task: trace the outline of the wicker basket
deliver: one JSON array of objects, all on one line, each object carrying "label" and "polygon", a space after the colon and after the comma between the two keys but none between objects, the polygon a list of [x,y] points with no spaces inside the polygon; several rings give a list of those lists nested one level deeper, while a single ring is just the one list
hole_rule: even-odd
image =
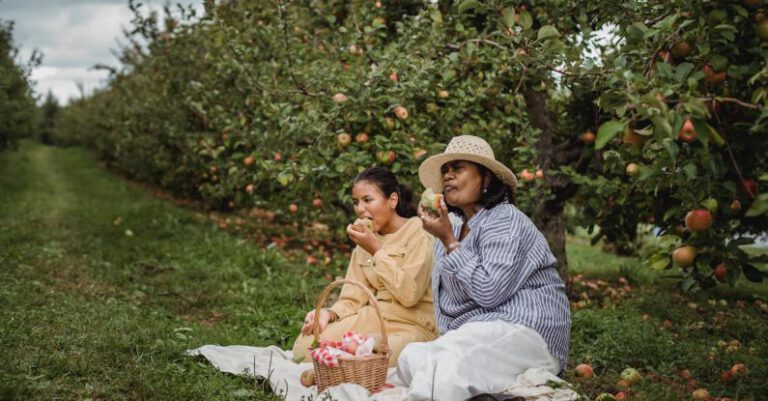
[{"label": "wicker basket", "polygon": [[332,367],[323,365],[313,358],[313,362],[318,390],[322,391],[329,387],[343,383],[352,383],[360,385],[372,392],[378,389],[385,384],[390,353],[388,345],[386,331],[378,304],[374,296],[369,289],[358,281],[341,279],[337,279],[326,287],[317,300],[314,318],[314,332],[315,342],[319,341],[319,319],[320,311],[327,297],[332,289],[343,284],[349,284],[359,287],[368,297],[376,312],[381,324],[382,343],[380,348],[382,352],[367,356],[338,357],[338,366]]}]

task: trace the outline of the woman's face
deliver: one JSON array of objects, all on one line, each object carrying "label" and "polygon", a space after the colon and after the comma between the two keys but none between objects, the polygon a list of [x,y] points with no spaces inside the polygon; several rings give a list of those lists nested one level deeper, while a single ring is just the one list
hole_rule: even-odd
[{"label": "woman's face", "polygon": [[441,168],[441,172],[443,183],[443,193],[445,197],[445,201],[452,206],[460,208],[471,206],[477,204],[481,198],[484,185],[484,179],[477,164],[467,161],[458,160],[444,164]]},{"label": "woman's face", "polygon": [[374,229],[377,231],[383,227],[387,226],[395,214],[395,207],[397,203],[397,195],[393,194],[389,197],[384,195],[378,186],[366,180],[355,183],[352,189],[352,198],[355,214],[360,218],[368,218],[374,221]]}]

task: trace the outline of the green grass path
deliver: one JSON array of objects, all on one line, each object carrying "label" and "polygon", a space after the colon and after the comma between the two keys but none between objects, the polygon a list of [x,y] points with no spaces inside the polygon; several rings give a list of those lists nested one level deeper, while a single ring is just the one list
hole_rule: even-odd
[{"label": "green grass path", "polygon": [[[0,346],[3,364],[0,370],[0,400],[278,400],[258,382],[220,373],[206,362],[182,355],[184,350],[206,344],[290,345],[303,315],[324,284],[324,279],[305,275],[304,267],[288,261],[273,249],[263,249],[216,229],[210,221],[155,197],[104,170],[83,150],[52,148],[25,142],[19,151],[0,153]],[[582,244],[569,244],[569,258],[574,271],[586,273],[587,278],[573,281],[579,308],[574,314],[569,367],[585,361],[593,364],[597,377],[587,380],[576,378],[570,368],[565,377],[592,399],[599,393],[619,391],[616,383],[623,368],[633,367],[643,372],[644,380],[630,389],[631,400],[688,400],[693,387],[706,387],[714,396],[756,400],[768,398],[768,315],[750,302],[753,293],[767,294],[764,286],[714,293],[682,296],[658,283],[635,259],[614,257]],[[721,373],[737,362],[747,364],[750,373],[728,381],[720,380]],[[698,382],[694,385],[678,377],[681,370],[689,368]],[[619,275],[626,275],[632,288],[618,282]],[[739,347],[725,347],[737,339]]]},{"label": "green grass path", "polygon": [[220,374],[206,364],[180,354],[186,349],[208,343],[235,344],[288,344],[308,301],[303,294],[317,291],[283,270],[291,268],[276,252],[260,250],[216,230],[190,212],[169,205],[96,167],[95,162],[81,150],[49,148],[24,142],[20,151],[0,154],[0,313],[4,321],[0,328],[0,348],[5,356],[0,375],[0,399],[229,399],[238,398],[273,399],[252,381]]}]

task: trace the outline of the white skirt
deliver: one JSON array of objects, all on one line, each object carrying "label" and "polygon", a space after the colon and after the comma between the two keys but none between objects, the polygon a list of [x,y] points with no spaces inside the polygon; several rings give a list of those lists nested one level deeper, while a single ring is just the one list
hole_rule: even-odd
[{"label": "white skirt", "polygon": [[408,389],[408,394],[411,400],[462,401],[479,394],[499,394],[514,385],[517,376],[530,368],[542,368],[556,375],[560,369],[559,360],[550,353],[544,340],[536,331],[521,325],[503,321],[467,323],[455,330],[450,331],[433,341],[408,344],[399,356],[397,371],[399,377]]}]

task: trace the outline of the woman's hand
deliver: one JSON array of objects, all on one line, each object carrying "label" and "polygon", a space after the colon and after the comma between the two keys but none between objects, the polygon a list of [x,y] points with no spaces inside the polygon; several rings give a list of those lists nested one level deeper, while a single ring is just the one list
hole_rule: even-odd
[{"label": "woman's hand", "polygon": [[[330,311],[326,309],[321,309],[318,323],[319,327],[319,332],[321,333],[325,330],[329,323],[338,319],[338,315],[334,312]],[[306,314],[301,331],[301,333],[305,335],[309,335],[313,333],[314,327],[314,323],[315,311],[314,309]]]},{"label": "woman's hand", "polygon": [[418,214],[421,218],[424,230],[433,235],[446,245],[457,241],[456,237],[455,237],[445,204],[441,203],[439,213],[438,215],[425,210],[420,204],[418,208]]},{"label": "woman's hand", "polygon": [[373,255],[382,248],[381,240],[374,234],[361,225],[357,224],[349,224],[346,231],[350,239],[370,254]]}]

